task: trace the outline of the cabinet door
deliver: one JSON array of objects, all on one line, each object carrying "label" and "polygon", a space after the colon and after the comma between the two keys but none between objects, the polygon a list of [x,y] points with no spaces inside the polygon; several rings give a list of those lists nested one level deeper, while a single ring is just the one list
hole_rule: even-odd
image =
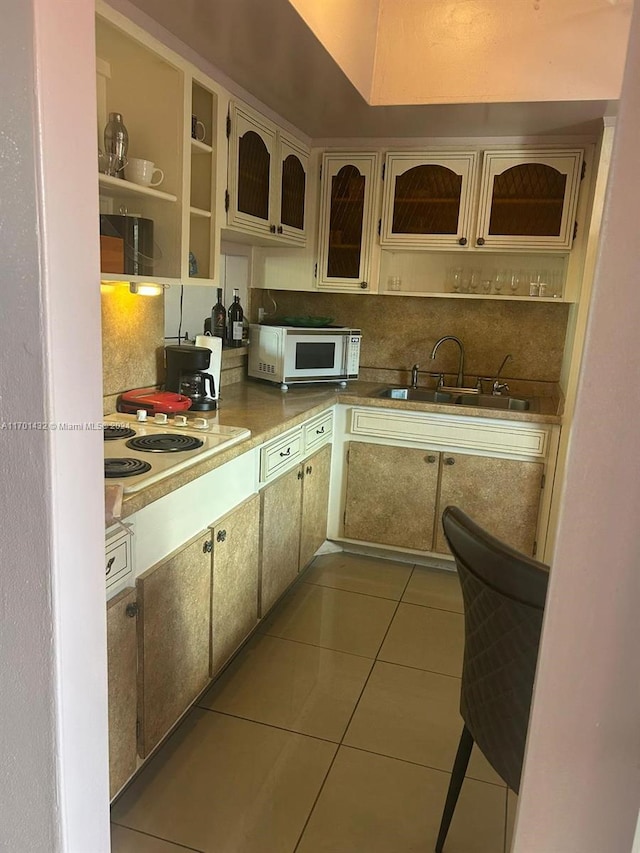
[{"label": "cabinet door", "polygon": [[253,629],[257,622],[259,553],[259,496],[256,494],[241,504],[212,527],[213,539],[212,647],[212,674],[216,673]]},{"label": "cabinet door", "polygon": [[301,516],[302,466],[294,468],[261,490],[261,537],[262,549],[260,615],[264,616],[290,584],[296,579],[298,572]]},{"label": "cabinet door", "polygon": [[236,104],[232,104],[230,112],[231,130],[229,144],[229,199],[228,222],[251,232],[262,234],[275,233],[276,226],[272,206],[273,183],[276,160],[276,129],[257,115]]},{"label": "cabinet door", "polygon": [[110,798],[114,797],[136,770],[136,742],[137,696],[136,690],[137,668],[136,592],[131,587],[108,601],[107,610],[108,685],[109,719],[109,748]]},{"label": "cabinet door", "polygon": [[318,549],[326,541],[331,459],[331,445],[327,445],[303,463],[304,476],[303,481],[299,566],[302,570],[311,560]]},{"label": "cabinet door", "polygon": [[456,453],[444,453],[443,457],[436,544],[436,551],[450,554],[441,524],[442,513],[448,504],[457,506],[493,535],[525,554],[533,555],[535,542],[544,466],[540,463]]},{"label": "cabinet door", "polygon": [[279,136],[279,190],[277,208],[279,212],[279,219],[277,227],[277,232],[289,241],[302,245],[306,245],[306,225],[305,212],[309,164],[309,152],[295,140],[280,131]]},{"label": "cabinet door", "polygon": [[356,442],[350,442],[348,451],[347,484],[344,524],[345,538],[397,546],[424,551],[432,550],[440,453],[434,451]]},{"label": "cabinet door", "polygon": [[529,150],[516,151],[494,151],[485,154],[481,184],[477,244],[489,248],[570,249],[572,244],[580,178],[584,152],[580,150]]},{"label": "cabinet door", "polygon": [[444,153],[432,152],[423,154],[398,152],[387,154],[385,168],[384,201],[380,244],[388,246],[413,248],[430,247],[448,248],[468,245],[473,191],[476,176],[477,156],[475,152]]},{"label": "cabinet door", "polygon": [[141,575],[137,581],[138,603],[140,607],[141,629],[139,633],[139,709],[140,727],[139,752],[142,757],[147,756],[209,681],[210,659],[211,575],[211,533],[207,531],[170,557]]},{"label": "cabinet door", "polygon": [[347,290],[366,290],[370,287],[371,249],[373,241],[375,189],[379,173],[378,155],[373,153],[351,155],[323,154],[322,172],[318,280],[318,287]]}]

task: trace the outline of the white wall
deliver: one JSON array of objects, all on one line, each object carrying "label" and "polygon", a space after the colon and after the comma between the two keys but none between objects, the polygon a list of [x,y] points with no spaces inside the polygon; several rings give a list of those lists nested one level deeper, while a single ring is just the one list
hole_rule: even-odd
[{"label": "white wall", "polygon": [[640,799],[640,663],[638,653],[638,631],[640,604],[640,434],[637,427],[640,408],[640,288],[638,284],[640,253],[637,206],[640,195],[637,142],[640,135],[640,9],[634,19],[605,210],[603,232],[569,451],[564,497],[554,556],[515,839],[513,850],[522,853],[627,853],[631,849]]},{"label": "white wall", "polygon": [[31,424],[27,430],[0,429],[0,535],[2,547],[0,626],[0,850],[35,853],[105,853],[108,849],[108,796],[102,472],[102,432],[42,429],[46,422],[82,424],[101,420],[100,313],[95,140],[94,9],[86,0],[6,0],[2,9],[0,177],[0,238],[2,289],[0,319],[0,421]]}]

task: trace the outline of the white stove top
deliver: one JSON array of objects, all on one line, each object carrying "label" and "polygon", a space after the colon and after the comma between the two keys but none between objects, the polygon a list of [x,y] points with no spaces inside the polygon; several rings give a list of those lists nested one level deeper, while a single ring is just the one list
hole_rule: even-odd
[{"label": "white stove top", "polygon": [[[104,460],[127,459],[148,463],[151,467],[145,472],[124,477],[120,476],[105,478],[108,484],[121,484],[125,494],[134,492],[153,484],[250,437],[251,433],[248,429],[218,425],[214,420],[198,416],[162,416],[157,420],[151,415],[144,423],[137,420],[136,415],[119,413],[103,418],[106,425],[123,427],[133,430],[136,438],[152,437],[164,435],[190,437],[201,441],[202,445],[194,449],[160,452],[129,448],[126,443],[134,436],[104,440]],[[161,422],[166,417],[166,423]]]}]

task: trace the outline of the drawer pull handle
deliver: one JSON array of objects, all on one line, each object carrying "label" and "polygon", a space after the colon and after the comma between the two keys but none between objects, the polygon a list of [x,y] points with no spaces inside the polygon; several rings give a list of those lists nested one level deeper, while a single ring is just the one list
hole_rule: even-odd
[{"label": "drawer pull handle", "polygon": [[316,433],[317,435],[321,435],[325,433],[325,426],[323,425],[320,429],[316,429]]},{"label": "drawer pull handle", "polygon": [[116,557],[112,556],[108,561],[106,565],[106,573],[107,577],[109,575],[115,561]]},{"label": "drawer pull handle", "polygon": [[310,465],[306,467],[306,474],[309,475],[312,473],[312,466]]},{"label": "drawer pull handle", "polygon": [[202,551],[203,549],[203,553],[211,553],[213,547],[211,539],[204,541]]},{"label": "drawer pull handle", "polygon": [[291,448],[289,446],[286,451],[280,451],[280,457],[286,457],[290,456],[291,452]]},{"label": "drawer pull handle", "polygon": [[297,479],[300,480],[304,477],[302,470],[299,470],[297,474]]},{"label": "drawer pull handle", "polygon": [[451,457],[449,457],[445,459],[445,464],[448,465],[454,465],[455,463],[455,459]]},{"label": "drawer pull handle", "polygon": [[429,455],[426,457],[426,461],[429,463],[435,463],[436,461],[436,457],[433,455]]},{"label": "drawer pull handle", "polygon": [[139,611],[139,605],[135,602],[127,605],[125,609],[126,616],[130,618],[134,618],[138,615]]},{"label": "drawer pull handle", "polygon": [[225,529],[220,529],[217,534],[216,539],[219,542],[223,542],[226,540],[227,532]]}]

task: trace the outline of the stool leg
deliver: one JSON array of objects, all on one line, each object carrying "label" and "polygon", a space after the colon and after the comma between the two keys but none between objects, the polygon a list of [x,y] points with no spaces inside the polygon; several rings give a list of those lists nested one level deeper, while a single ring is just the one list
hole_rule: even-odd
[{"label": "stool leg", "polygon": [[445,841],[468,765],[474,741],[471,734],[465,725],[463,729],[453,767],[440,827],[434,853],[442,853]]}]

